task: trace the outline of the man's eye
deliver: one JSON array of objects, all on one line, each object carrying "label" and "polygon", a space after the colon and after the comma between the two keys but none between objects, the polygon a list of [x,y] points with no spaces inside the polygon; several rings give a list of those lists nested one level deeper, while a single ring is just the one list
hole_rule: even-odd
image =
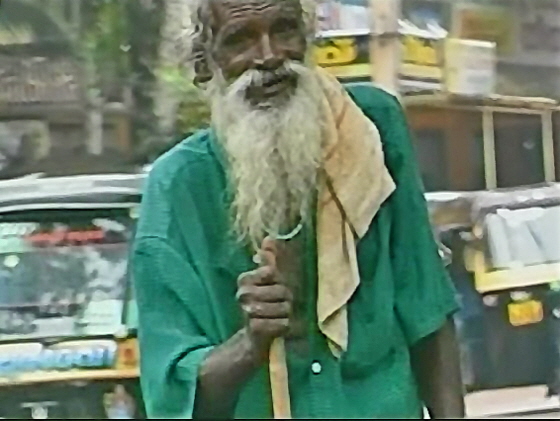
[{"label": "man's eye", "polygon": [[283,36],[289,34],[294,36],[297,35],[299,30],[300,30],[298,22],[290,19],[278,19],[274,24],[271,29],[272,29],[272,33]]},{"label": "man's eye", "polygon": [[247,47],[258,38],[258,33],[256,33],[250,28],[245,27],[235,30],[230,31],[227,35],[224,36],[221,43],[225,47],[238,49]]},{"label": "man's eye", "polygon": [[243,44],[247,39],[248,38],[241,33],[235,33],[224,38],[223,42],[222,42],[224,46],[234,47]]}]

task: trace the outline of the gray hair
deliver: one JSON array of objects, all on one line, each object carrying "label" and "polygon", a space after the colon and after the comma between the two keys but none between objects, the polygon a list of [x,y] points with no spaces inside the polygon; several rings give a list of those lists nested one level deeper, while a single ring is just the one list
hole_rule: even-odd
[{"label": "gray hair", "polygon": [[[195,82],[203,83],[212,76],[209,66],[208,59],[208,53],[212,43],[211,18],[211,14],[209,8],[209,0],[188,0],[187,12],[189,15],[186,20],[187,26],[182,32],[179,42],[181,50],[181,55],[189,68],[190,73],[195,77]],[[304,24],[306,31],[306,36],[310,46],[316,34],[316,16],[317,0],[299,0],[302,10]]]}]

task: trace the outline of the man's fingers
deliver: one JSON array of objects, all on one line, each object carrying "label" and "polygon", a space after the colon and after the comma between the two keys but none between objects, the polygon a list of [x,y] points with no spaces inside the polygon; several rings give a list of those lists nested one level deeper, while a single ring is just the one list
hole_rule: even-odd
[{"label": "man's fingers", "polygon": [[281,302],[267,303],[257,302],[243,305],[243,309],[248,316],[252,318],[263,319],[289,319],[291,311],[291,305],[287,302]]},{"label": "man's fingers", "polygon": [[238,279],[238,287],[245,286],[245,285],[249,286],[256,285],[254,286],[272,285],[276,283],[275,278],[275,271],[272,267],[268,266],[264,266],[255,270],[241,274]]},{"label": "man's fingers", "polygon": [[260,286],[252,285],[244,285],[239,288],[237,294],[237,299],[242,305],[256,303],[272,303],[291,302],[292,298],[291,291],[283,285],[277,284]]}]

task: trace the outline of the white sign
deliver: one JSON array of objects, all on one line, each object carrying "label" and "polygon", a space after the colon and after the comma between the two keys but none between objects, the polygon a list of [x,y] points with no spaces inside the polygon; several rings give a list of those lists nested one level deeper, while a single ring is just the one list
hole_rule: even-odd
[{"label": "white sign", "polygon": [[451,38],[446,40],[445,47],[445,82],[446,90],[454,94],[485,97],[494,93],[496,81],[496,46],[493,42],[456,39]]},{"label": "white sign", "polygon": [[369,31],[371,26],[370,12],[368,6],[369,0],[320,0],[317,9],[317,16],[319,23],[319,32],[336,30],[345,31]]}]

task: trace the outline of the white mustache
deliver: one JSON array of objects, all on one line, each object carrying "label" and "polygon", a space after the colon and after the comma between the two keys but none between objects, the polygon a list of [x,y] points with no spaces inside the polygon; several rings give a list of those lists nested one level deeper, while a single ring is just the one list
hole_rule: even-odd
[{"label": "white mustache", "polygon": [[276,78],[294,75],[300,76],[309,71],[309,68],[301,63],[289,60],[284,63],[281,67],[273,71],[267,71],[252,69],[247,70],[240,76],[228,87],[226,96],[235,96],[244,93],[250,86],[260,86]]}]

